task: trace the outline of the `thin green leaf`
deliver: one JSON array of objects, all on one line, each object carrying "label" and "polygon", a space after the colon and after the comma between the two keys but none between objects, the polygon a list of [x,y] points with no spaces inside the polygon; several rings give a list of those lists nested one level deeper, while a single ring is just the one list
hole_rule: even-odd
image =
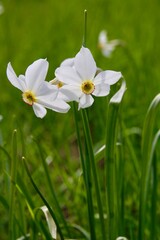
[{"label": "thin green leaf", "polygon": [[44,204],[45,204],[48,209],[48,211],[49,211],[51,215],[54,220],[57,227],[57,230],[60,236],[61,240],[64,240],[63,234],[60,227],[56,217],[52,209],[45,198],[44,197],[36,185],[31,176],[28,168],[24,157],[23,156],[23,160],[26,171],[31,182],[34,188],[42,200]]},{"label": "thin green leaf", "polygon": [[51,192],[53,199],[55,207],[60,217],[62,222],[63,222],[64,227],[69,237],[70,235],[69,229],[68,227],[65,219],[60,206],[55,192],[53,186],[50,176],[47,164],[45,159],[44,156],[42,148],[38,142],[34,139],[33,139],[37,145],[39,152],[40,156],[43,166],[44,171],[46,178],[46,183],[49,188],[50,193]]},{"label": "thin green leaf", "polygon": [[17,130],[15,130],[13,131],[12,142],[12,153],[11,170],[11,182],[12,180],[11,189],[10,201],[9,218],[9,239],[11,240],[15,240],[15,223],[14,219],[15,211],[15,196],[16,188],[15,186],[17,174]]}]

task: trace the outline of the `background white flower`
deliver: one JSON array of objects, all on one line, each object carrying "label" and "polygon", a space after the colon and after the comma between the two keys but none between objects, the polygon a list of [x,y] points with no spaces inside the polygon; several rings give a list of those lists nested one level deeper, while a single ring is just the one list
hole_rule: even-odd
[{"label": "background white flower", "polygon": [[14,86],[23,92],[22,97],[24,101],[24,102],[33,107],[34,112],[37,117],[43,118],[46,114],[47,113],[46,108],[59,112],[63,112],[63,113],[68,111],[70,107],[67,103],[60,99],[59,100],[55,99],[57,98],[58,90],[57,86],[52,86],[49,82],[45,81],[49,65],[47,60],[45,59],[39,59],[31,64],[27,69],[25,73],[25,75],[20,75],[18,78],[14,71],[11,65],[11,63],[8,64],[7,69],[7,76],[9,80],[12,84]]},{"label": "background white flower", "polygon": [[101,50],[103,55],[106,57],[110,57],[112,53],[115,49],[117,46],[124,45],[124,42],[121,40],[116,39],[114,40],[110,40],[110,41],[108,40],[107,31],[103,30],[99,33],[98,40],[98,46]]},{"label": "background white flower", "polygon": [[4,13],[4,7],[1,1],[0,3],[0,15]]},{"label": "background white flower", "polygon": [[74,96],[74,100],[78,101],[79,103],[79,109],[88,107],[92,105],[94,101],[92,95],[97,96],[106,96],[109,94],[110,90],[110,85],[111,85],[117,82],[122,76],[120,72],[110,71],[103,71],[99,73],[96,75],[97,71],[97,67],[92,55],[89,49],[84,47],[82,47],[78,54],[75,56],[74,61],[74,67],[70,66],[60,66],[60,67],[56,69],[55,74],[57,79],[61,79],[61,81],[66,84],[62,86],[61,91],[62,91],[67,95],[73,99],[73,94]]}]

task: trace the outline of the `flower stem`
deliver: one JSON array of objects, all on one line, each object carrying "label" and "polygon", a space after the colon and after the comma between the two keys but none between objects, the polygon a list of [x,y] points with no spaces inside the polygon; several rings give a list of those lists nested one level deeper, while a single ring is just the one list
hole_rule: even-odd
[{"label": "flower stem", "polygon": [[116,237],[118,233],[117,232],[117,215],[116,217],[117,209],[117,196],[116,181],[115,177],[116,173],[115,172],[116,168],[115,157],[115,147],[117,118],[117,113],[116,109],[112,108],[110,108],[108,113],[107,126],[106,146],[106,173],[107,193],[107,205],[108,211],[107,215],[108,225],[108,240],[114,240]]},{"label": "flower stem", "polygon": [[84,155],[83,153],[81,140],[79,128],[78,123],[78,119],[76,107],[74,101],[73,103],[73,110],[75,122],[75,124],[77,136],[78,145],[79,145],[80,156],[82,167],[85,184],[86,189],[87,201],[88,211],[89,223],[91,239],[94,240],[96,239],[95,229],[94,212],[92,197],[91,186],[91,182],[90,163],[87,151],[85,157],[87,158],[85,159],[84,160]]},{"label": "flower stem", "polygon": [[82,45],[85,47],[86,46],[87,32],[87,10],[84,10],[84,30],[83,43]]},{"label": "flower stem", "polygon": [[120,219],[120,217],[118,213],[118,189],[119,187],[117,179],[116,163],[116,149],[117,131],[117,127],[119,110],[120,108],[124,93],[125,93],[126,87],[125,81],[123,81],[121,87],[117,93],[110,99],[107,116],[107,120],[106,127],[107,125],[106,134],[106,156],[105,163],[106,169],[107,199],[107,210],[108,234],[107,239],[110,240],[115,240],[119,233]]},{"label": "flower stem", "polygon": [[87,113],[85,109],[82,109],[81,114],[83,123],[85,138],[86,141],[89,158],[89,161],[91,166],[94,182],[96,194],[97,200],[98,209],[101,226],[101,231],[103,240],[104,239],[106,239],[105,227],[104,220],[103,210],[101,198],[99,184],[98,175],[97,177],[97,172],[94,155],[93,148],[92,140],[89,125]]}]

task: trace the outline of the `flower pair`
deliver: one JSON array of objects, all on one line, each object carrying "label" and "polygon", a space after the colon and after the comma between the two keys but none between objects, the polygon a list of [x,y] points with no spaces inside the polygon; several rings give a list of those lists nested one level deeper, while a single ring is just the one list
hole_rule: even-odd
[{"label": "flower pair", "polygon": [[101,71],[97,74],[98,69],[91,53],[88,48],[82,47],[78,53],[75,57],[64,61],[60,66],[55,72],[56,79],[60,84],[55,85],[50,82],[45,81],[48,69],[48,62],[44,59],[40,59],[32,63],[26,70],[25,75],[21,75],[17,77],[10,63],[8,64],[7,69],[7,75],[9,80],[12,84],[23,92],[22,95],[23,101],[32,106],[35,113],[37,117],[43,118],[46,114],[46,108],[51,109],[55,111],[64,113],[68,111],[71,107],[66,103],[74,100],[79,103],[79,109],[88,107],[92,105],[94,101],[93,96],[107,96],[110,91],[110,85],[115,84],[122,76],[120,72],[110,71]]}]

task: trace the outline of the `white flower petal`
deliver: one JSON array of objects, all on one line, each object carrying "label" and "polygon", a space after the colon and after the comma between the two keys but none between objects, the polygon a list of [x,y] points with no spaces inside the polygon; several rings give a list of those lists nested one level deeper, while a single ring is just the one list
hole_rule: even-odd
[{"label": "white flower petal", "polygon": [[22,91],[24,90],[24,81],[20,81],[23,79],[19,79],[15,73],[11,65],[11,63],[8,63],[7,68],[7,76],[12,85]]},{"label": "white flower petal", "polygon": [[34,112],[37,117],[42,118],[46,115],[47,111],[44,106],[40,105],[42,104],[34,103],[32,107],[33,107]]},{"label": "white flower petal", "polygon": [[110,100],[111,103],[114,103],[117,104],[115,103],[119,104],[122,100],[124,94],[126,90],[126,83],[127,82],[123,81],[121,87],[120,88],[113,96]]},{"label": "white flower petal", "polygon": [[51,84],[51,83],[44,81],[41,85],[39,89],[37,90],[36,97],[46,98],[48,99],[50,98],[52,100],[56,99],[57,95],[58,95],[58,91],[59,91],[57,86]]},{"label": "white flower petal", "polygon": [[101,47],[103,47],[106,43],[107,45],[108,40],[107,33],[105,30],[103,30],[99,33],[98,42],[100,46]]},{"label": "white flower petal", "polygon": [[55,72],[55,75],[58,80],[62,82],[67,84],[71,84],[75,86],[79,85],[79,83],[80,85],[82,81],[73,67],[66,66],[62,66],[62,67],[57,68]]},{"label": "white flower petal", "polygon": [[57,97],[57,99],[53,101],[53,106],[52,110],[57,111],[55,112],[66,113],[69,111],[70,107],[70,105],[66,103],[66,102],[61,99],[58,99]]},{"label": "white flower petal", "polygon": [[108,84],[102,83],[97,85],[96,84],[94,92],[92,94],[95,96],[100,96],[98,97],[103,96],[107,96],[109,94],[110,90],[110,85]]},{"label": "white flower petal", "polygon": [[67,85],[63,85],[65,86],[61,87],[59,91],[67,97],[69,99],[66,101],[78,101],[78,100],[82,94],[82,92],[79,86],[77,87],[78,86]]},{"label": "white flower petal", "polygon": [[78,72],[81,77],[82,80],[92,80],[94,77],[96,73],[97,69],[96,64],[92,55],[89,49],[84,47],[82,47],[80,51],[78,53],[75,58],[75,68],[77,72]]},{"label": "white flower petal", "polygon": [[69,112],[67,111],[71,108],[70,107],[66,102],[61,99],[57,99],[53,101],[50,101],[50,99],[38,98],[37,102],[45,107],[54,111],[64,113]]},{"label": "white flower petal", "polygon": [[65,59],[60,65],[61,66],[69,66],[73,67],[74,63],[74,58],[67,58],[69,59]]},{"label": "white flower petal", "polygon": [[106,57],[110,57],[115,48],[115,47],[109,44],[108,44],[102,48],[102,54]]},{"label": "white flower petal", "polygon": [[78,109],[82,108],[86,108],[92,105],[94,101],[93,97],[91,95],[83,94],[79,100],[79,105]]},{"label": "white flower petal", "polygon": [[98,84],[103,82],[107,84],[112,85],[116,83],[122,76],[121,72],[112,71],[110,70],[106,70],[108,71],[103,71],[98,74],[93,81],[94,81],[94,84]]},{"label": "white flower petal", "polygon": [[26,83],[28,90],[32,90],[32,91],[36,92],[39,87],[41,84],[45,79],[47,74],[48,68],[49,65],[47,60],[45,59],[39,59],[31,64],[27,69],[25,75],[26,79]]}]

